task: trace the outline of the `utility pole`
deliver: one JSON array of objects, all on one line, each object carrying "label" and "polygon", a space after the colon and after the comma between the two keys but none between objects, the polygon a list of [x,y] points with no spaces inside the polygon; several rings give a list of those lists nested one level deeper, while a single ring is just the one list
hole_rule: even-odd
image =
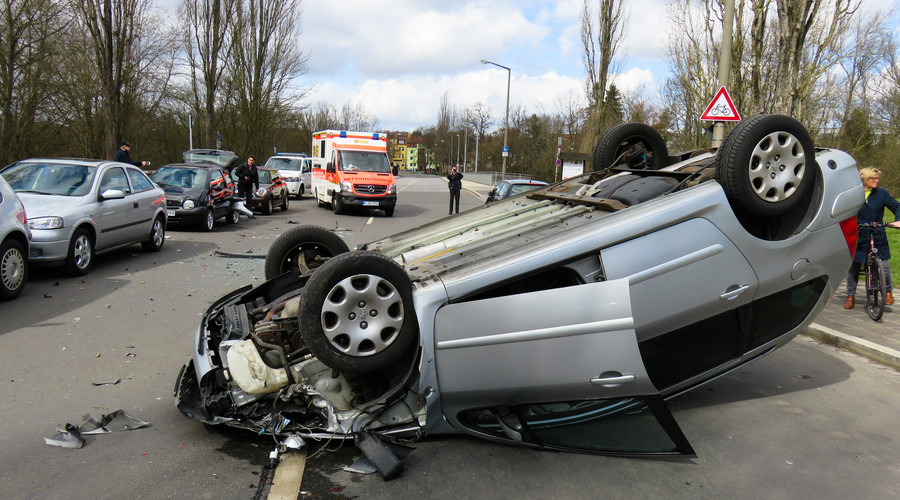
[{"label": "utility pole", "polygon": [[[724,11],[723,30],[720,57],[719,57],[718,80],[719,88],[726,87],[729,82],[731,63],[731,57],[733,41],[734,0],[725,0]],[[720,147],[724,139],[724,122],[720,121],[716,121],[713,126],[713,137],[711,145],[716,148]]]}]

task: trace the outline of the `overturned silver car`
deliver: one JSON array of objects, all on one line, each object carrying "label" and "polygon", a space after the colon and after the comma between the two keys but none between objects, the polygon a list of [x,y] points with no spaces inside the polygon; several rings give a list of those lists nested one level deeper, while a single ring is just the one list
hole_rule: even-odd
[{"label": "overturned silver car", "polygon": [[181,370],[176,386],[177,407],[186,415],[209,424],[223,424],[281,436],[365,440],[374,436],[416,439],[426,434],[459,433],[540,448],[620,455],[694,453],[663,402],[785,345],[818,314],[846,272],[855,244],[855,215],[864,198],[853,158],[837,149],[815,149],[805,128],[791,117],[762,114],[738,124],[720,149],[670,154],[660,136],[648,126],[634,123],[616,126],[600,139],[594,152],[595,171],[348,250],[340,237],[320,227],[301,226],[280,236],[266,258],[266,284],[237,290],[211,305],[198,328],[191,361]]}]

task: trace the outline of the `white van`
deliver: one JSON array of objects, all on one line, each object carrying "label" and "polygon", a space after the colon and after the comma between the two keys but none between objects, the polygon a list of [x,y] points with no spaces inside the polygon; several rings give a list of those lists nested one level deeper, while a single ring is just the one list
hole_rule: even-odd
[{"label": "white van", "polygon": [[268,168],[277,169],[284,180],[287,184],[290,196],[301,198],[311,185],[311,179],[312,163],[305,153],[278,153],[268,159],[264,166]]}]

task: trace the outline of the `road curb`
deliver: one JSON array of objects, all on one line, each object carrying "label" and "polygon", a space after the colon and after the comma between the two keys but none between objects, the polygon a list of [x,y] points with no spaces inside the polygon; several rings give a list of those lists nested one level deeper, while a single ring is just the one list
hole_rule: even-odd
[{"label": "road curb", "polygon": [[900,370],[900,352],[890,348],[879,345],[867,340],[840,332],[813,322],[806,330],[801,333],[819,341],[849,351],[896,370]]}]

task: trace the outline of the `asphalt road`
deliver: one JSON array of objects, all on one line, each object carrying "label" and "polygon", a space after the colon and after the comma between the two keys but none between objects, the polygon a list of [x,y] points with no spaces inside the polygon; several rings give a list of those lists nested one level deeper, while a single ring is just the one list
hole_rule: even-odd
[{"label": "asphalt road", "polygon": [[[401,178],[400,202],[392,219],[373,211],[336,216],[308,199],[291,202],[291,210],[229,226],[219,221],[211,234],[172,230],[161,253],[146,254],[138,246],[99,257],[95,268],[84,278],[61,277],[55,269],[36,270],[19,300],[0,304],[0,465],[0,498],[251,498],[256,494],[273,441],[266,437],[209,429],[182,416],[174,407],[171,390],[180,367],[188,360],[194,331],[203,311],[214,299],[242,285],[262,283],[264,253],[277,235],[299,222],[344,229],[351,246],[442,217],[448,200],[445,182],[434,177]],[[693,459],[643,460],[538,452],[461,437],[427,437],[406,460],[409,469],[393,482],[341,470],[360,456],[355,448],[311,443],[300,498],[724,498],[893,498],[900,473],[900,446],[894,441],[900,412],[900,373],[801,337],[783,349],[669,403],[672,411],[699,456]],[[43,439],[67,423],[80,424],[85,413],[98,417],[118,409],[151,423],[149,428],[89,437],[83,449],[64,449],[45,445]],[[463,209],[481,204],[474,194],[463,192]]]}]

